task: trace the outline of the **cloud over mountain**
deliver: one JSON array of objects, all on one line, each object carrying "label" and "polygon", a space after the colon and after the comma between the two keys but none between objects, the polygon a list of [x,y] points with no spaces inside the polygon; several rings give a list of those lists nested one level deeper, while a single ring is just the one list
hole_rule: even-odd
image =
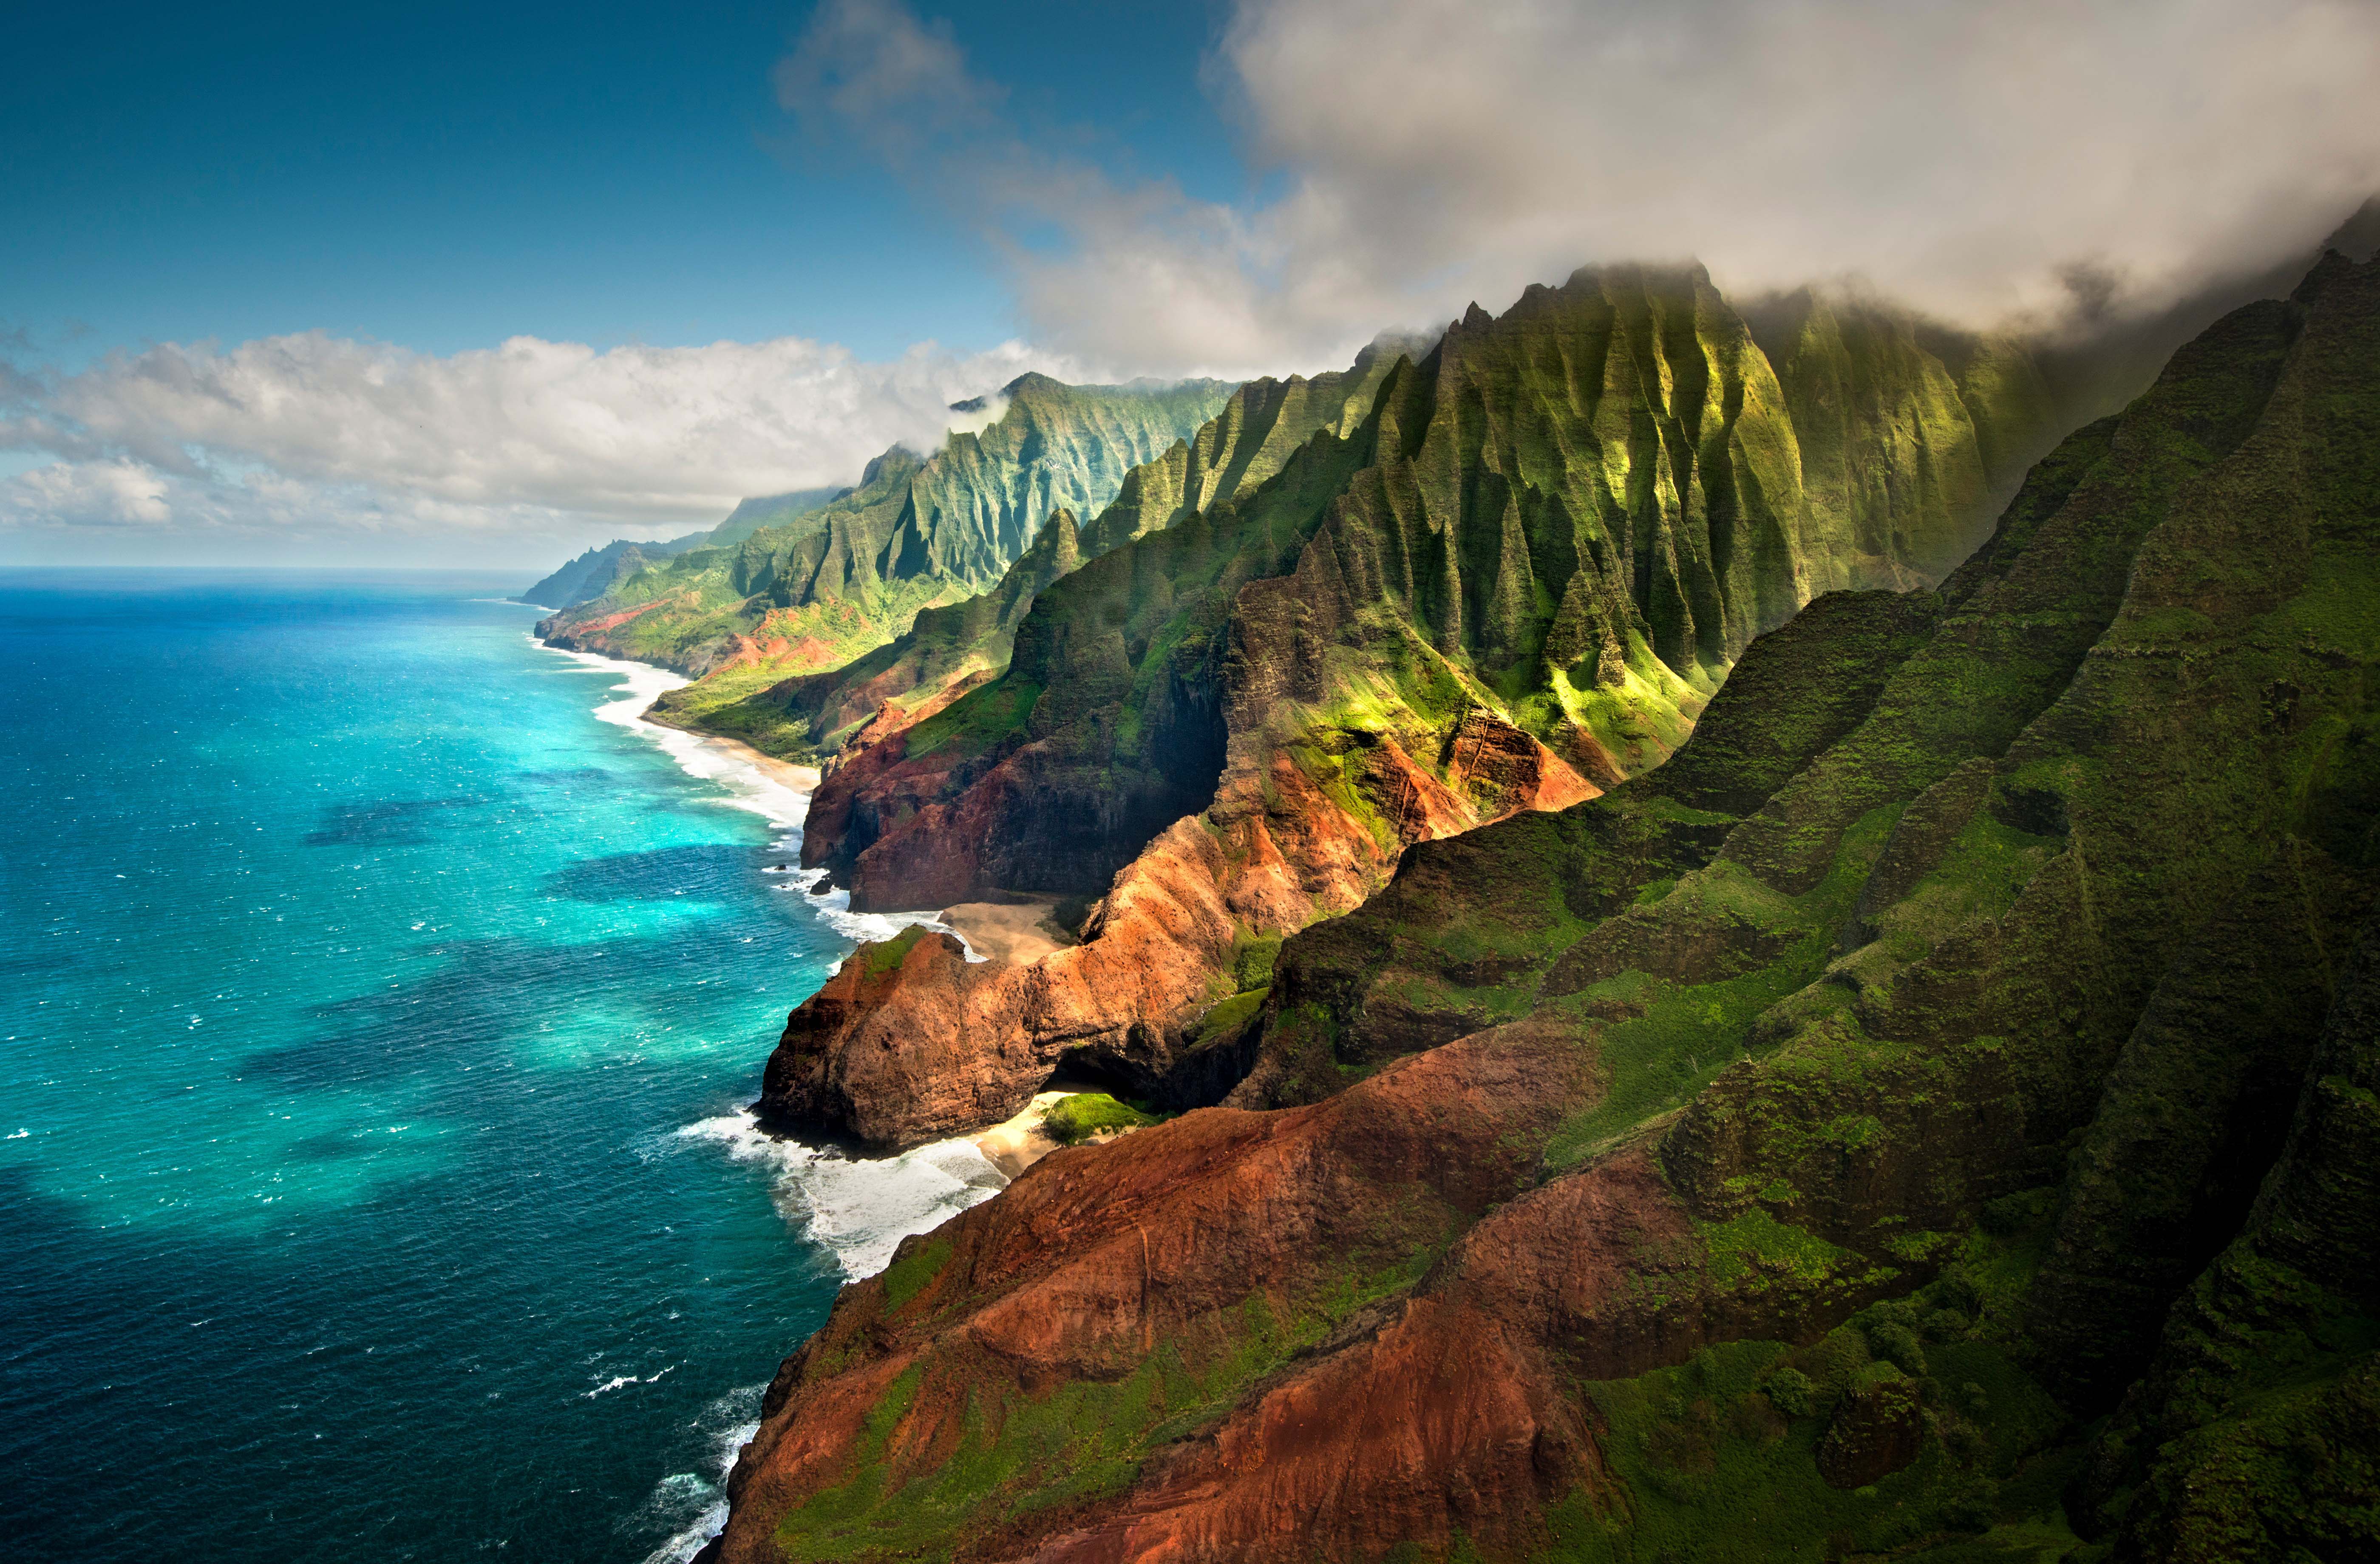
[{"label": "cloud over mountain", "polygon": [[962,358],[924,346],[890,363],[864,363],[841,347],[794,338],[690,347],[592,347],[526,337],[445,358],[310,333],[220,347],[166,344],[65,375],[14,371],[0,391],[0,447],[45,452],[60,459],[0,484],[0,524],[59,527],[178,524],[262,533],[346,529],[401,536],[502,529],[573,536],[588,528],[684,527],[717,518],[740,497],[854,479],[864,461],[897,441],[930,448],[953,419],[947,404],[1054,361],[1014,345]]},{"label": "cloud over mountain", "polygon": [[742,496],[847,480],[886,444],[938,439],[953,398],[985,394],[1030,366],[1066,377],[1263,373],[1336,367],[1380,330],[1427,328],[1594,261],[1700,257],[1735,294],[1855,274],[1912,304],[1969,321],[2157,307],[2191,286],[2300,253],[2380,185],[2380,6],[2365,0],[1234,0],[1202,77],[1240,128],[1250,194],[1216,201],[1106,157],[1099,127],[1041,127],[971,62],[956,33],[892,0],[824,0],[772,73],[779,104],[837,169],[879,167],[980,236],[1012,289],[1022,339],[965,358],[924,346],[885,363],[812,339],[605,349],[525,337],[445,358],[311,333],[222,346],[164,344],[64,374],[33,366],[27,343],[0,333],[0,528],[28,534],[169,525],[273,540],[345,532],[385,539],[504,537],[524,552],[710,520]]},{"label": "cloud over mountain", "polygon": [[[1232,205],[1189,200],[1168,183],[1117,180],[1082,156],[1037,146],[1002,115],[1001,88],[976,76],[948,33],[922,24],[895,0],[829,0],[780,72],[781,96],[812,133],[840,132],[979,222],[1006,257],[1036,340],[1154,372],[1236,372],[1329,363],[1385,325],[1423,325],[1597,260],[1699,258],[1740,292],[1854,273],[1917,305],[1973,322],[2065,308],[2077,280],[2121,306],[2155,307],[2193,285],[2270,263],[2313,242],[2380,184],[2380,120],[2370,102],[2380,70],[2380,8],[2362,0],[2009,0],[1912,6],[1887,0],[1237,0],[1208,75],[1242,121],[1252,167],[1278,180],[1277,196]],[[1035,229],[1059,232],[1061,246],[1018,242]]]}]

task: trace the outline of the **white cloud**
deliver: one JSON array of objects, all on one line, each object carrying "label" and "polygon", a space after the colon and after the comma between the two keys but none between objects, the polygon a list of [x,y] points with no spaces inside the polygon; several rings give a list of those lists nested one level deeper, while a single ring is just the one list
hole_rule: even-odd
[{"label": "white cloud", "polygon": [[827,0],[774,76],[780,100],[814,138],[855,146],[980,229],[1007,264],[1032,341],[963,358],[925,346],[887,364],[805,340],[604,350],[528,338],[443,358],[316,334],[114,356],[73,375],[27,370],[22,341],[0,345],[0,451],[43,453],[51,463],[0,479],[0,533],[377,540],[388,557],[468,543],[521,559],[622,534],[665,535],[715,519],[741,497],[844,480],[892,442],[931,445],[954,398],[987,394],[1029,366],[1060,375],[1245,374],[1331,366],[1382,329],[1426,327],[1593,261],[1701,257],[1726,286],[1747,291],[1857,273],[1914,303],[1973,321],[2058,306],[2079,265],[2138,307],[2301,251],[2380,183],[2380,3],[2342,0],[1237,0],[1208,68],[1270,195],[1236,203],[1194,200],[1171,181],[1118,178],[1087,153],[1097,136],[1028,134],[945,26],[923,24],[897,0]]},{"label": "white cloud", "polygon": [[0,525],[22,528],[155,523],[245,532],[345,530],[416,537],[528,533],[564,540],[685,529],[721,517],[740,497],[856,479],[863,463],[897,441],[929,449],[952,422],[951,401],[993,390],[1029,367],[1071,373],[1069,364],[1014,345],[962,358],[923,346],[891,363],[862,363],[843,348],[799,339],[677,348],[625,346],[606,351],[526,337],[443,358],[312,333],[253,341],[227,350],[167,344],[67,375],[15,373],[0,390],[0,447],[49,453],[61,460],[0,483]]},{"label": "white cloud", "polygon": [[2060,306],[2077,264],[2117,277],[2129,303],[2156,306],[2193,285],[2276,262],[2309,246],[2380,185],[2380,6],[2364,0],[1237,0],[1211,73],[1243,122],[1253,164],[1281,180],[1279,198],[1233,207],[1190,200],[1164,184],[1122,186],[1081,160],[1031,147],[999,114],[1002,93],[971,75],[948,34],[919,26],[895,0],[834,0],[780,73],[785,102],[815,130],[833,125],[999,235],[1055,225],[1062,248],[1005,246],[1035,339],[1084,356],[1158,372],[1248,372],[1332,361],[1383,327],[1442,322],[1473,298],[1500,309],[1524,286],[1592,261],[1702,258],[1725,285],[1751,291],[1855,273],[1922,307],[1978,322]]},{"label": "white cloud", "polygon": [[36,468],[11,480],[0,506],[18,505],[30,513],[75,517],[98,526],[160,525],[171,520],[165,477],[140,464],[122,459],[105,459],[74,464],[61,463]]}]

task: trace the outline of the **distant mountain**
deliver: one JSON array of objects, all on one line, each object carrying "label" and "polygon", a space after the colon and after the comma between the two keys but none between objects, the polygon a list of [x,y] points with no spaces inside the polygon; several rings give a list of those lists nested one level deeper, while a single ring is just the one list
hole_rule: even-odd
[{"label": "distant mountain", "polygon": [[723,545],[741,542],[760,529],[787,527],[852,492],[850,485],[832,485],[775,495],[744,499],[728,516],[700,540],[708,545]]},{"label": "distant mountain", "polygon": [[709,691],[727,701],[791,675],[838,666],[905,631],[919,610],[992,588],[1061,507],[1084,516],[1105,510],[1130,471],[1194,434],[1221,408],[1234,386],[1213,381],[1075,386],[1029,373],[1005,386],[1002,416],[978,432],[954,432],[929,457],[895,446],[870,463],[858,486],[809,511],[724,544],[712,540],[616,580],[601,599],[577,604],[540,624],[539,633],[557,644],[652,661],[695,675],[722,672]]},{"label": "distant mountain", "polygon": [[668,558],[705,543],[710,534],[697,532],[665,542],[616,540],[599,549],[589,549],[514,599],[525,604],[556,610],[566,609],[599,598],[653,561]]},{"label": "distant mountain", "polygon": [[565,610],[600,599],[653,562],[677,556],[696,548],[740,542],[763,527],[784,527],[851,491],[848,486],[827,487],[743,500],[726,518],[707,531],[691,533],[665,542],[619,540],[579,555],[513,600],[551,610]]},{"label": "distant mountain", "polygon": [[1345,435],[1361,422],[1398,353],[1385,343],[1365,350],[1347,371],[1255,381],[1242,386],[1196,434],[1127,474],[1111,504],[1088,524],[1061,508],[991,590],[960,602],[921,610],[905,633],[840,668],[796,676],[730,703],[717,699],[708,681],[668,694],[656,704],[655,720],[688,722],[780,752],[799,753],[873,742],[938,711],[948,701],[1006,668],[1016,629],[1039,591],[1083,563],[1254,489],[1274,474],[1297,448],[1326,427]]}]

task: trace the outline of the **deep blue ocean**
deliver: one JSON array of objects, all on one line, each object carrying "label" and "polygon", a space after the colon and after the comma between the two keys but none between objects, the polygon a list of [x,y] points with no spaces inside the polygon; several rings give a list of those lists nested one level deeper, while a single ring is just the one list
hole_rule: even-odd
[{"label": "deep blue ocean", "polygon": [[866,1163],[761,1139],[742,1114],[783,1018],[868,928],[793,874],[801,798],[755,767],[633,719],[666,676],[537,647],[511,576],[0,571],[0,1553],[29,1558],[223,1560],[663,1560],[689,1555],[722,1514],[718,1483],[779,1360],[820,1322],[841,1281],[881,1267],[894,1241],[987,1195],[999,1178],[965,1143]]}]

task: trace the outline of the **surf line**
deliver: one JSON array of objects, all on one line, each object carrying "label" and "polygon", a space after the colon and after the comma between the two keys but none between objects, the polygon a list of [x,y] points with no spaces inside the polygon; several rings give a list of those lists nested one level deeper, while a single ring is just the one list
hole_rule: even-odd
[{"label": "surf line", "polygon": [[[656,743],[686,774],[722,788],[725,796],[718,801],[760,815],[777,833],[769,854],[782,865],[798,865],[806,813],[821,776],[817,770],[775,758],[732,739],[693,733],[648,720],[644,714],[660,695],[692,683],[686,676],[652,664],[552,646],[531,634],[532,643],[588,672],[614,673],[621,680],[609,691],[619,697],[595,706],[595,717]],[[970,962],[986,959],[936,912],[878,914],[851,912],[847,889],[821,889],[826,871],[786,867],[776,890],[801,894],[808,908],[834,933],[856,944],[889,940],[911,925],[958,938]]]}]

